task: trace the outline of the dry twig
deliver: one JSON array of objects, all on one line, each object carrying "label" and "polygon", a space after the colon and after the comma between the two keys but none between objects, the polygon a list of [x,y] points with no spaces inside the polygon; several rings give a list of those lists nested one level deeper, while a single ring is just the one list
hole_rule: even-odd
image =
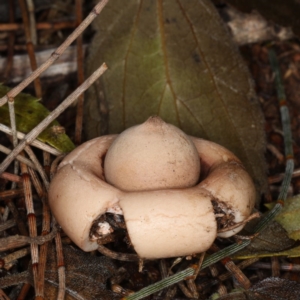
[{"label": "dry twig", "polygon": [[4,105],[10,97],[13,98],[16,96],[43,72],[53,63],[78,36],[80,34],[84,31],[97,16],[102,10],[108,1],[109,0],[102,0],[97,4],[89,15],[85,19],[69,37],[65,41],[62,45],[57,48],[55,52],[51,55],[47,61],[41,65],[38,69],[33,72],[17,86],[14,88],[5,96],[0,99],[0,106]]},{"label": "dry twig", "polygon": [[[36,140],[35,140],[30,144],[40,149],[50,153],[56,156],[61,155],[61,152],[58,150],[40,141]],[[2,124],[0,124],[0,131],[4,132],[7,134],[12,135],[12,130],[8,127]],[[19,139],[23,139],[25,136],[25,134],[18,131],[17,132],[17,138]]]},{"label": "dry twig", "polygon": [[[26,157],[19,155],[18,155],[14,158],[17,160],[21,162],[34,169],[36,169],[35,165],[28,159]],[[11,153],[12,151],[8,148],[4,146],[0,145],[0,151],[3,153],[7,154],[7,155]]]},{"label": "dry twig", "polygon": [[[83,117],[84,94],[81,94],[78,99],[77,108],[76,120],[75,127],[75,144],[78,145],[81,143]],[[80,35],[77,39],[77,75],[78,85],[82,84],[84,80],[83,53],[83,42],[82,35]],[[76,18],[79,25],[82,21],[82,0],[76,0]]]},{"label": "dry twig", "polygon": [[24,138],[14,149],[7,157],[2,163],[0,167],[0,174],[5,171],[8,166],[14,159],[26,146],[26,145],[31,143],[49,124],[53,121],[69,106],[76,100],[78,96],[82,93],[92,84],[104,73],[107,68],[106,64],[104,63],[79,87],[70,95],[53,111],[38,125],[24,137]]},{"label": "dry twig", "polygon": [[[37,68],[37,64],[35,56],[34,48],[32,40],[32,36],[31,33],[36,30],[34,29],[29,25],[31,25],[28,17],[27,8],[25,0],[19,0],[19,5],[21,9],[22,17],[23,21],[26,40],[26,43],[28,55],[30,59],[31,67],[32,71],[35,71]],[[34,84],[35,92],[37,97],[40,98],[42,97],[42,92],[40,79],[37,76],[34,80]],[[14,98],[16,96],[14,96],[10,98]]]},{"label": "dry twig", "polygon": [[[30,178],[28,171],[28,167],[25,164],[21,163],[21,168],[23,180],[24,193],[25,197],[25,202],[26,206],[28,223],[30,236],[34,238],[37,237],[36,217],[33,204],[32,193]],[[38,279],[38,246],[35,242],[30,245],[31,247],[32,269],[34,284],[35,289],[38,296],[40,295],[37,285]]]}]

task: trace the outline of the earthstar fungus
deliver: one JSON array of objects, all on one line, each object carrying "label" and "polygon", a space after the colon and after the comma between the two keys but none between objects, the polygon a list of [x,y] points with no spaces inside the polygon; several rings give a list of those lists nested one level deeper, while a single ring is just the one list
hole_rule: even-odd
[{"label": "earthstar fungus", "polygon": [[[88,141],[77,148],[62,161],[50,186],[49,201],[53,214],[68,236],[84,251],[91,251],[98,248],[97,240],[90,239],[90,231],[94,222],[107,212],[123,215],[131,243],[140,258],[153,259],[188,255],[205,251],[209,248],[217,236],[229,237],[242,230],[243,224],[232,230],[231,225],[242,222],[249,217],[254,206],[256,193],[252,180],[237,157],[227,149],[210,141],[188,136],[175,126],[166,123],[158,117],[150,117],[145,123],[129,128],[119,135],[107,135]],[[107,236],[113,229],[105,222],[99,222],[99,233]],[[218,234],[219,228],[224,230]]]}]

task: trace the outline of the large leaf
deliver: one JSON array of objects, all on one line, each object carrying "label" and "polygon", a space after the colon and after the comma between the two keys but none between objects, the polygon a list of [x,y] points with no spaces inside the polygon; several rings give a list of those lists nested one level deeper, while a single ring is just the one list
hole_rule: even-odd
[{"label": "large leaf", "polygon": [[[16,121],[17,130],[26,134],[39,124],[42,120],[48,116],[50,112],[42,105],[38,99],[28,94],[20,93],[14,100],[15,105],[15,109]],[[38,137],[39,140],[48,144],[63,152],[69,152],[74,149],[74,145],[68,136],[64,132],[60,131],[56,131],[56,129],[59,125],[58,121],[53,121]],[[10,120],[9,116],[8,105],[6,104],[0,108],[0,122],[10,127]],[[0,85],[0,97],[3,97],[9,90],[9,88],[2,85]]]},{"label": "large leaf", "polygon": [[124,0],[111,0],[95,22],[94,27],[97,31],[90,49],[90,54],[87,64],[87,73],[91,74],[102,62],[108,63],[109,69],[88,92],[86,107],[86,130],[88,139],[106,133],[118,133],[128,127],[143,122],[151,115],[158,115],[165,120],[183,129],[186,133],[214,141],[232,150],[246,165],[258,185],[266,184],[264,156],[265,143],[262,124],[262,116],[257,103],[249,73],[214,7],[208,0],[177,0],[144,1],[128,0],[124,6]]}]

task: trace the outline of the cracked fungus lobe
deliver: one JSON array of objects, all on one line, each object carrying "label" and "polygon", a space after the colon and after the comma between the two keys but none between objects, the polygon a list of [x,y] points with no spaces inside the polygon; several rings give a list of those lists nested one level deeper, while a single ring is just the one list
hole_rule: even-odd
[{"label": "cracked fungus lobe", "polygon": [[105,213],[108,208],[118,202],[119,198],[119,191],[108,184],[104,181],[103,170],[101,166],[103,155],[99,155],[106,153],[108,148],[116,136],[112,135],[99,139],[95,139],[81,145],[65,157],[51,183],[49,191],[49,204],[54,215],[68,236],[80,247],[87,251],[90,251],[97,248],[97,244],[90,242],[88,237],[92,222],[100,215]]},{"label": "cracked fungus lobe", "polygon": [[[164,257],[169,257],[187,255],[198,252],[205,244],[206,250],[213,242],[216,235],[216,224],[209,196],[203,197],[203,201],[199,201],[199,192],[195,191],[186,195],[184,190],[175,190],[140,192],[136,192],[130,195],[126,195],[121,199],[120,204],[123,211],[126,224],[132,244],[141,257],[147,253],[147,258],[154,259]],[[140,203],[141,196],[143,200],[142,206]],[[212,232],[208,236],[207,232]]]}]

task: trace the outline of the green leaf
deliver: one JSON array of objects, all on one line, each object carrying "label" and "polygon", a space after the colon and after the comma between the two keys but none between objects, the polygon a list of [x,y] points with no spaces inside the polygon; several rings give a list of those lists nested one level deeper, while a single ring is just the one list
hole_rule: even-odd
[{"label": "green leaf", "polygon": [[300,195],[296,196],[286,200],[283,208],[279,215],[276,217],[276,221],[278,221],[285,229],[287,231],[290,238],[295,240],[299,240],[300,238]]},{"label": "green leaf", "polygon": [[[49,111],[40,103],[38,99],[28,94],[21,93],[14,99],[15,103],[15,107],[16,121],[17,130],[26,134],[32,130],[36,126],[45,118],[49,115]],[[58,122],[54,120],[38,137],[39,140],[46,143],[63,152],[68,152],[72,151],[75,147],[69,137],[64,133],[56,130],[57,126],[60,126]],[[10,126],[10,120],[9,116],[8,105],[6,104],[0,108],[0,122],[5,125]],[[2,85],[0,85],[0,97],[3,97],[9,90],[9,88]]]},{"label": "green leaf", "polygon": [[87,73],[91,74],[102,62],[106,62],[110,69],[88,90],[85,115],[87,137],[91,138],[107,133],[119,133],[126,128],[145,121],[150,115],[158,115],[166,121],[179,127],[189,134],[217,142],[233,151],[244,163],[259,187],[266,186],[266,166],[263,154],[265,145],[262,117],[254,91],[251,78],[247,69],[213,5],[207,0],[200,1],[196,0],[129,1],[115,0],[109,2],[99,17],[95,20],[94,27],[97,32],[90,48],[90,54],[87,64]]}]

